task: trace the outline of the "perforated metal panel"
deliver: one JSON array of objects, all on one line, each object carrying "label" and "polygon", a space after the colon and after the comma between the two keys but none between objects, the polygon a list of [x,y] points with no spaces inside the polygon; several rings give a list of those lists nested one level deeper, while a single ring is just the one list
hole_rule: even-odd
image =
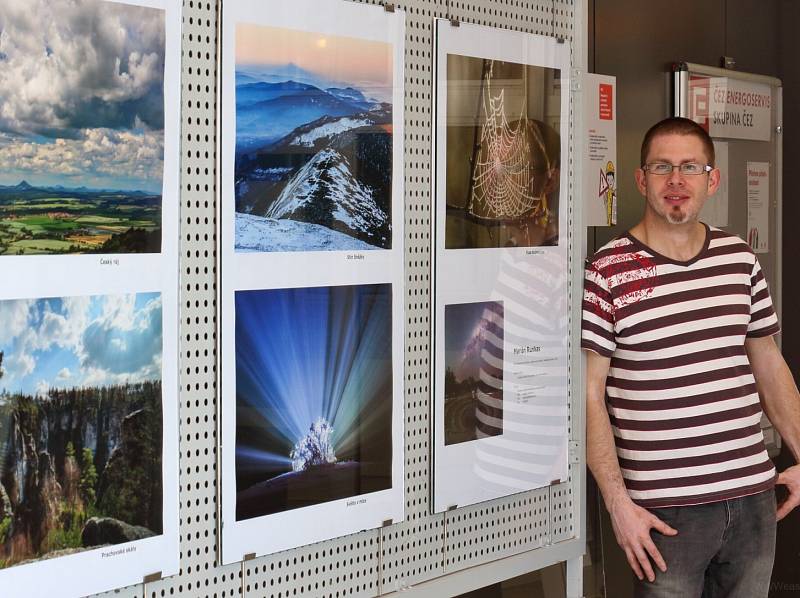
[{"label": "perforated metal panel", "polygon": [[[405,135],[406,274],[405,429],[406,522],[226,567],[218,566],[216,528],[216,308],[216,68],[218,6],[212,1],[186,0],[183,5],[181,229],[180,408],[180,573],[174,577],[110,593],[104,596],[157,598],[171,596],[218,598],[237,596],[279,598],[300,596],[367,597],[402,590],[435,578],[529,551],[547,551],[549,545],[575,537],[578,506],[572,495],[582,463],[570,466],[570,482],[438,515],[430,515],[430,342],[432,119],[433,18],[448,17],[467,22],[559,37],[573,45],[576,11],[583,10],[580,0],[474,0],[470,1],[410,0],[395,3],[406,12]],[[570,181],[574,180],[574,143],[570,143]],[[575,243],[570,237],[570,263],[575,264]],[[573,404],[571,421],[581,420]],[[572,396],[579,396],[573,383]]]}]

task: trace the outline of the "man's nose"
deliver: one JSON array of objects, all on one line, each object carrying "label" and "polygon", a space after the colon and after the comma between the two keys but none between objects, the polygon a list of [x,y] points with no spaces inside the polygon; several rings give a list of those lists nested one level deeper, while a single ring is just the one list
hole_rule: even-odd
[{"label": "man's nose", "polygon": [[684,175],[680,174],[680,169],[674,166],[672,172],[668,176],[668,183],[671,185],[681,185],[685,182]]}]

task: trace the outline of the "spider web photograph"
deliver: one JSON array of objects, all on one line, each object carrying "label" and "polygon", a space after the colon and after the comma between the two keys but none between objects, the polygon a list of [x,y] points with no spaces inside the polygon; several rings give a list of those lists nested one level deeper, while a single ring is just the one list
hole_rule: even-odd
[{"label": "spider web photograph", "polygon": [[558,69],[449,54],[447,58],[446,157],[446,216],[445,249],[453,249],[559,245],[558,203],[560,170],[560,139],[557,131],[560,120],[560,73]]}]

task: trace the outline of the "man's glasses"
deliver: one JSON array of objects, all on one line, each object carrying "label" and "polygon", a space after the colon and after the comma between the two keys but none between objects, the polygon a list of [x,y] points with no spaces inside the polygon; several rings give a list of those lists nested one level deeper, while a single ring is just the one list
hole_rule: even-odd
[{"label": "man's glasses", "polygon": [[676,167],[682,175],[687,175],[692,176],[699,175],[713,171],[713,166],[691,162],[674,165],[670,163],[662,162],[656,162],[652,163],[646,164],[642,167],[644,171],[654,175],[671,175],[673,171]]}]

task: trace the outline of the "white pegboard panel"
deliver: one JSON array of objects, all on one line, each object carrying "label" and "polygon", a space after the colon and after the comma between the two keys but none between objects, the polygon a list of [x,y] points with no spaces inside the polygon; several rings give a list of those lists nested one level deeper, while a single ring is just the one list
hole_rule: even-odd
[{"label": "white pegboard panel", "polygon": [[368,598],[378,595],[378,556],[380,537],[377,529],[248,561],[244,564],[243,591],[245,596],[266,596],[279,598],[293,596],[308,597],[345,595],[357,598]]},{"label": "white pegboard panel", "polygon": [[95,595],[98,598],[143,598],[144,594],[144,589],[142,584],[128,587],[110,591]]},{"label": "white pegboard panel", "polygon": [[550,543],[550,506],[549,487],[450,511],[445,513],[445,572],[450,572],[492,561],[542,547]]},{"label": "white pegboard panel", "polygon": [[553,32],[555,36],[566,40],[572,40],[574,35],[575,13],[575,8],[573,0],[554,0],[552,10],[553,26]]},{"label": "white pegboard panel", "polygon": [[[550,509],[551,543],[561,542],[573,538],[575,534],[574,516],[576,507],[573,489],[576,478],[574,469],[576,465],[570,465],[570,480],[550,487]],[[581,463],[579,467],[585,467]]]},{"label": "white pegboard panel", "polygon": [[145,585],[145,598],[180,596],[224,598],[241,595],[241,566],[217,566],[216,539],[216,337],[216,273],[215,244],[216,234],[215,173],[216,48],[217,4],[211,0],[187,0],[183,4],[182,25],[181,147],[180,338],[180,428],[179,459],[180,559],[181,567],[178,575]]},{"label": "white pegboard panel", "polygon": [[557,25],[553,20],[554,4],[553,0],[524,1],[516,0],[498,0],[466,1],[450,1],[450,18],[471,23],[514,30],[543,35],[554,36]]},{"label": "white pegboard panel", "polygon": [[442,574],[443,534],[443,515],[430,515],[429,501],[430,489],[430,385],[429,366],[430,330],[431,240],[432,112],[433,19],[447,16],[446,3],[416,0],[397,4],[406,12],[405,84],[405,162],[406,248],[406,304],[405,401],[404,410],[405,432],[405,505],[406,521],[381,530],[381,592],[397,591]]},{"label": "white pegboard panel", "polygon": [[[217,515],[216,470],[216,252],[216,88],[218,5],[210,0],[183,1],[181,221],[180,414],[180,574],[170,578],[102,595],[111,598],[160,598],[180,596],[195,598],[263,597],[267,598],[373,596],[403,589],[452,572],[546,546],[574,536],[576,505],[573,499],[574,465],[570,482],[438,515],[430,514],[430,388],[431,228],[433,19],[441,16],[479,24],[573,39],[575,0],[410,0],[394,4],[406,13],[405,133],[406,323],[405,374],[405,444],[406,522],[224,567],[218,566],[216,528]],[[570,154],[570,180],[574,180],[572,152]],[[384,3],[378,0],[363,0],[375,5]]]}]

